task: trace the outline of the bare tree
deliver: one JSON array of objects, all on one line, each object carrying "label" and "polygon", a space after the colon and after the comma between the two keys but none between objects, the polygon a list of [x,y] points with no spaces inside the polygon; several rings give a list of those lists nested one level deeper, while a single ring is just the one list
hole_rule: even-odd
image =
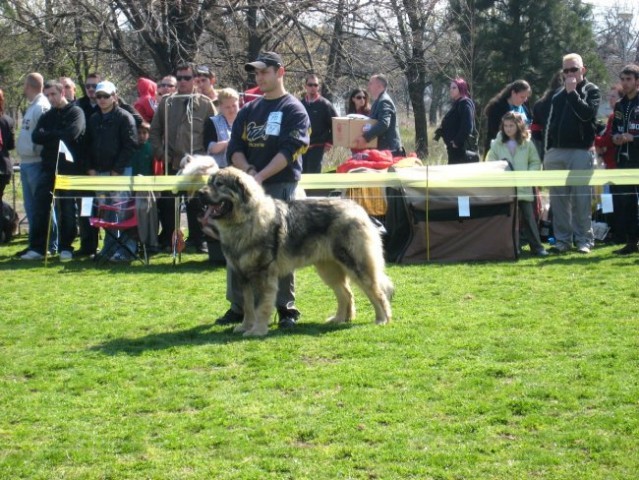
[{"label": "bare tree", "polygon": [[418,156],[423,157],[428,155],[427,117],[424,99],[425,89],[430,83],[429,70],[436,70],[430,63],[436,58],[435,52],[438,42],[441,19],[437,8],[443,0],[386,0],[377,2],[361,11],[359,21],[364,25],[362,35],[376,40],[391,56],[395,63],[406,79],[408,92],[414,115],[415,137],[415,148]]},{"label": "bare tree", "polygon": [[639,63],[639,9],[635,3],[618,2],[611,8],[605,9],[598,18],[597,29],[597,50],[604,62],[610,78],[615,79],[623,66],[631,62]]}]

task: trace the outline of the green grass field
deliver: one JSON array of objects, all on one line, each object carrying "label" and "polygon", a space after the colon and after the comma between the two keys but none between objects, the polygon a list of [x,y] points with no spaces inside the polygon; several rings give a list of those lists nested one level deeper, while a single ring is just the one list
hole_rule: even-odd
[{"label": "green grass field", "polygon": [[639,352],[638,257],[616,258],[606,246],[585,257],[572,254],[545,259],[525,258],[517,262],[388,267],[396,286],[393,324],[374,326],[372,308],[358,291],[358,318],[346,327],[324,325],[334,306],[332,295],[310,268],[297,273],[297,294],[303,320],[294,331],[281,332],[274,326],[266,339],[246,339],[212,323],[225,309],[225,270],[208,267],[203,255],[189,255],[175,268],[166,254],[152,258],[150,265],[96,267],[90,260],[44,265],[14,260],[11,255],[24,246],[24,237],[0,250],[4,310],[0,315],[0,479],[14,479],[624,479],[635,479],[639,470]]}]

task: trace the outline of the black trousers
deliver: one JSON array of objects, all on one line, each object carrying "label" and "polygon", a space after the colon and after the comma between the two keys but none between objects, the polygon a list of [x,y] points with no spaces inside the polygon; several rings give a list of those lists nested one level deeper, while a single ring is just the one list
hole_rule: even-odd
[{"label": "black trousers", "polygon": [[639,189],[639,185],[617,185],[614,189],[614,193],[617,201],[613,208],[619,206],[619,210],[616,214],[620,231],[621,240],[629,244],[636,244],[639,240],[639,222],[638,218],[639,214],[638,201]]}]

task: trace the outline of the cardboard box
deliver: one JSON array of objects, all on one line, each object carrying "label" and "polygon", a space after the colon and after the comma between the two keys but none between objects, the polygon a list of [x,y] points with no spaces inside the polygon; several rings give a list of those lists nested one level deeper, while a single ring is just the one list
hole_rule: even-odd
[{"label": "cardboard box", "polygon": [[[332,117],[333,145],[348,148],[355,148],[354,139],[361,135],[365,125],[374,125],[377,120],[365,119],[359,119],[347,117]],[[366,148],[373,149],[377,149],[377,138],[373,138],[366,146]]]}]

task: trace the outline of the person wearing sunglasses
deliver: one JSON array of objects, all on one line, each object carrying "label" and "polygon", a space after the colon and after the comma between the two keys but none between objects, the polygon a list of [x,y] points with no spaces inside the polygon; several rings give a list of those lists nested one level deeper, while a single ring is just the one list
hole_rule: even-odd
[{"label": "person wearing sunglasses", "polygon": [[165,95],[175,93],[177,86],[177,79],[172,75],[167,75],[161,79],[157,86],[158,101]]},{"label": "person wearing sunglasses", "polygon": [[[580,176],[586,176],[593,170],[595,161],[593,147],[596,134],[596,120],[601,97],[599,88],[585,78],[586,69],[581,56],[574,52],[563,57],[562,68],[564,79],[564,87],[553,96],[546,131],[546,152],[544,158],[544,170],[560,170],[581,171]],[[551,248],[551,252],[562,253],[570,251],[575,243],[579,253],[588,254],[594,246],[594,235],[591,219],[591,187],[587,185],[571,186],[549,187],[550,203],[553,215],[553,228],[556,244]]]},{"label": "person wearing sunglasses", "polygon": [[[177,87],[176,92],[162,97],[151,123],[150,140],[155,158],[161,159],[168,166],[166,174],[175,175],[180,168],[180,162],[186,154],[207,154],[204,145],[204,127],[209,118],[216,115],[217,111],[211,99],[196,91],[196,69],[191,63],[177,65],[175,72]],[[173,234],[175,227],[175,196],[167,192],[162,192],[162,197],[157,200],[158,212],[162,228],[159,238],[161,248],[171,247]],[[187,204],[188,238],[186,242],[187,249],[201,253],[207,253],[208,249],[201,225],[197,218],[200,212],[200,205],[197,198],[192,198]]]},{"label": "person wearing sunglasses", "polygon": [[88,75],[84,84],[84,96],[77,101],[78,106],[82,109],[85,115],[85,120],[87,124],[91,116],[99,110],[95,97],[96,89],[101,80],[101,75],[97,73],[93,72]]},{"label": "person wearing sunglasses", "polygon": [[[109,81],[102,81],[97,85],[95,97],[99,110],[89,120],[87,131],[89,154],[89,160],[88,171],[89,175],[106,176],[131,176],[131,161],[138,145],[138,138],[135,119],[130,113],[118,105],[115,85]],[[135,242],[131,239],[127,240],[128,249],[111,247],[114,241],[110,236],[106,236],[103,251],[110,255],[109,260],[116,262],[131,260],[130,251],[135,251]],[[130,197],[130,193],[120,191],[114,192],[104,192],[111,204],[123,201]],[[122,231],[117,235],[125,235]]]},{"label": "person wearing sunglasses", "polygon": [[347,109],[347,114],[356,114],[368,116],[370,115],[370,104],[368,92],[361,88],[357,88],[352,90],[349,96],[348,104]]},{"label": "person wearing sunglasses", "polygon": [[305,79],[305,85],[306,95],[300,100],[306,110],[310,119],[311,125],[311,129],[310,144],[307,151],[303,154],[302,159],[303,173],[321,173],[322,162],[324,153],[332,147],[332,118],[338,115],[332,103],[319,94],[320,84],[318,76],[314,74],[308,74]]}]

